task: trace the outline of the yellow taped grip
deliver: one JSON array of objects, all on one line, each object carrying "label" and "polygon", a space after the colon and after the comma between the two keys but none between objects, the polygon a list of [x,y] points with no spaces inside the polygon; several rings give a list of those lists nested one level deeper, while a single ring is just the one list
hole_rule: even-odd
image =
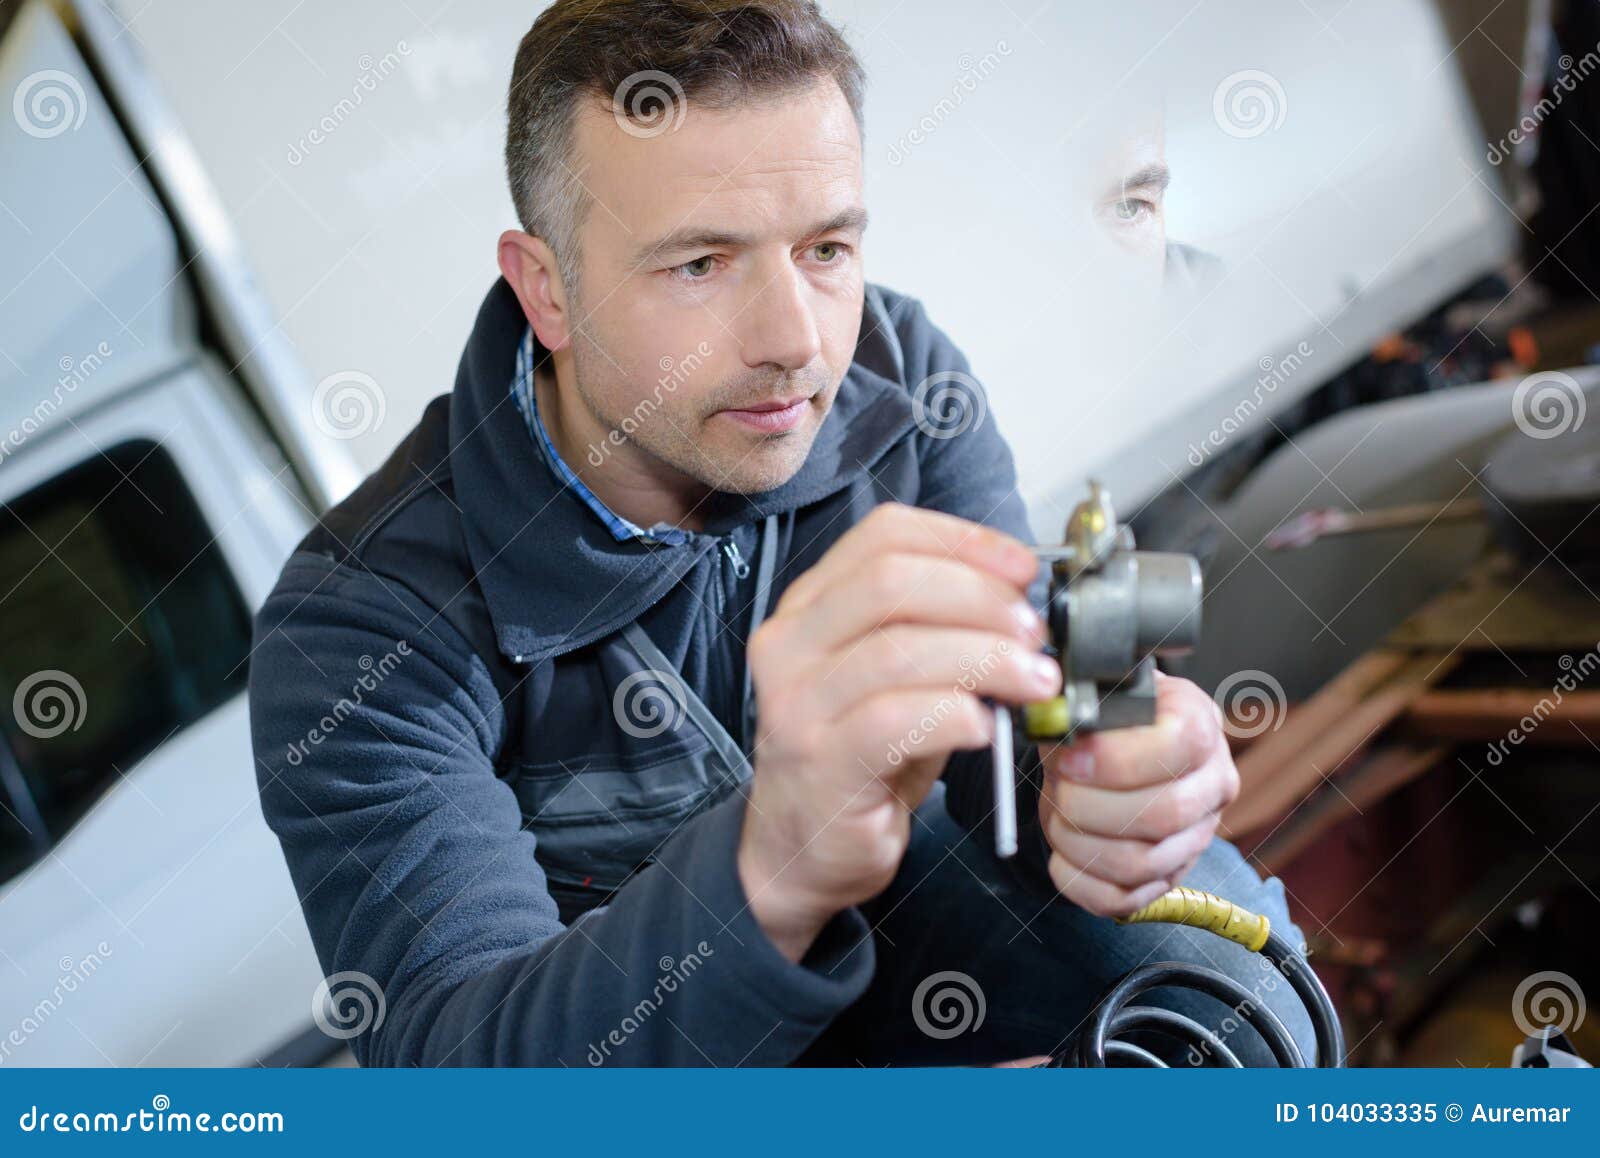
[{"label": "yellow taped grip", "polygon": [[1254,953],[1266,944],[1270,930],[1270,923],[1267,917],[1252,913],[1233,903],[1215,895],[1190,887],[1176,887],[1145,906],[1117,920],[1119,924],[1148,923],[1173,923],[1203,929],[1239,944]]}]

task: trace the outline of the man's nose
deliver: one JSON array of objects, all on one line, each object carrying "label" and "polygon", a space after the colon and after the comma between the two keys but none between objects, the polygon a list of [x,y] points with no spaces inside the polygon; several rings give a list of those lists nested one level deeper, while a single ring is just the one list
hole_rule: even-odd
[{"label": "man's nose", "polygon": [[797,370],[811,363],[820,354],[820,339],[811,302],[810,291],[801,272],[786,260],[784,267],[765,279],[742,312],[742,325],[737,327],[743,361],[749,366],[776,365],[788,370]]}]

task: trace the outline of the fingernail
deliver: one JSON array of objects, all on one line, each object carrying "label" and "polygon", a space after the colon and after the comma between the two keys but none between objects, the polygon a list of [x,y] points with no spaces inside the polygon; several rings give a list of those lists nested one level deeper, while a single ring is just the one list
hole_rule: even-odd
[{"label": "fingernail", "polygon": [[1047,633],[1044,620],[1031,604],[1025,601],[1019,601],[1012,606],[1013,618],[1020,630],[1042,644],[1047,642]]},{"label": "fingernail", "polygon": [[1008,561],[1013,562],[1019,567],[1027,565],[1037,567],[1037,557],[1030,547],[1013,538],[1004,539],[1006,553],[1009,557]]},{"label": "fingernail", "polygon": [[1140,908],[1154,901],[1169,891],[1171,886],[1165,881],[1157,881],[1151,883],[1134,893],[1129,899],[1135,908]]},{"label": "fingernail", "polygon": [[1059,686],[1061,679],[1060,667],[1057,661],[1046,655],[1032,654],[1029,658],[1030,669],[1034,683],[1040,692],[1048,694],[1052,692]]},{"label": "fingernail", "polygon": [[1081,750],[1067,750],[1061,759],[1060,766],[1062,773],[1070,779],[1080,783],[1092,781],[1095,763],[1093,753]]}]

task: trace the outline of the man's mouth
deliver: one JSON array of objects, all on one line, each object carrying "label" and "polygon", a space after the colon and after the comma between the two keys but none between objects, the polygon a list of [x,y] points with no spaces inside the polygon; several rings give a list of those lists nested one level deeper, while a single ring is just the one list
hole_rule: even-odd
[{"label": "man's mouth", "polygon": [[716,413],[739,423],[744,427],[764,433],[772,433],[786,431],[798,425],[804,416],[806,408],[811,400],[810,396],[802,395],[787,399],[764,402],[747,407],[725,409]]}]

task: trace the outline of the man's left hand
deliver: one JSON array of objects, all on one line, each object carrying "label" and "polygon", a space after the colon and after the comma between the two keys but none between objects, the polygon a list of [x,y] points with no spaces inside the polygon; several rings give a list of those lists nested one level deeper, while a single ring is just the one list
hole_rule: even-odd
[{"label": "man's left hand", "polygon": [[1122,915],[1141,907],[1181,882],[1215,834],[1220,813],[1239,793],[1239,777],[1221,727],[1221,711],[1193,682],[1157,674],[1157,713],[1153,725],[1087,734],[1069,744],[1039,746],[1045,777],[1038,807],[1050,850],[1049,873],[1061,893],[1087,911],[1104,916]]}]

